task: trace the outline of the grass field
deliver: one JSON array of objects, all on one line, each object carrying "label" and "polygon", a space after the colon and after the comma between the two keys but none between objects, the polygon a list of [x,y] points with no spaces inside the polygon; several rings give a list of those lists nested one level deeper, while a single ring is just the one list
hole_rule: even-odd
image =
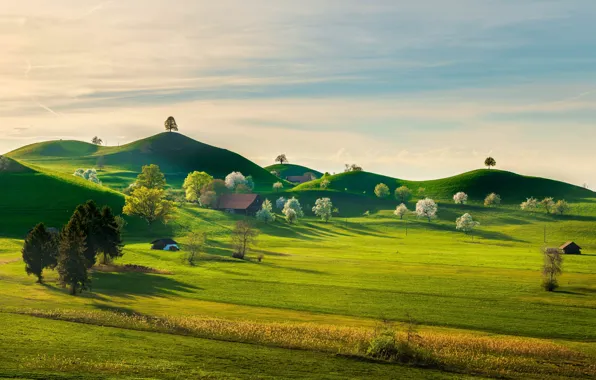
[{"label": "grass field", "polygon": [[[261,233],[257,247],[245,261],[232,259],[229,235],[235,221],[242,217],[180,204],[175,222],[151,230],[132,218],[125,234],[125,254],[116,264],[136,264],[153,268],[155,273],[128,272],[98,266],[92,273],[92,291],[73,298],[56,283],[57,275],[49,270],[44,286],[25,274],[20,255],[23,234],[36,222],[45,219],[58,226],[66,221],[74,206],[89,197],[118,209],[124,200],[120,193],[80,181],[67,173],[65,160],[96,153],[69,143],[52,147],[53,160],[46,158],[23,160],[23,170],[0,174],[0,186],[9,190],[0,200],[0,209],[8,210],[0,220],[0,320],[4,330],[0,340],[0,377],[33,378],[262,378],[432,378],[499,377],[524,379],[593,378],[596,372],[596,196],[592,192],[565,184],[494,171],[482,171],[439,182],[421,183],[439,199],[439,218],[433,222],[393,216],[396,200],[379,200],[370,195],[379,177],[368,173],[348,173],[331,177],[331,189],[323,192],[314,182],[280,193],[261,192],[267,198],[298,196],[307,211],[318,197],[329,196],[341,212],[327,224],[318,220],[310,213],[292,227],[280,219],[270,224],[256,224]],[[422,347],[432,352],[439,364],[426,368],[386,363],[365,358],[364,349],[382,319],[392,321],[402,335],[411,319],[417,322]],[[508,199],[547,195],[563,197],[572,203],[572,211],[565,216],[546,215],[543,211],[521,212],[512,199],[499,208],[484,208],[481,201],[498,179],[509,178]],[[583,255],[566,256],[560,289],[550,294],[540,288],[541,246],[558,246],[569,239],[584,247]],[[183,244],[190,230],[208,233],[208,248],[195,267],[182,264],[181,253],[150,251],[148,242],[154,237],[174,237]],[[471,236],[455,231],[455,218],[468,211],[482,224]],[[448,193],[462,185],[473,199],[468,205],[454,205]]]}]

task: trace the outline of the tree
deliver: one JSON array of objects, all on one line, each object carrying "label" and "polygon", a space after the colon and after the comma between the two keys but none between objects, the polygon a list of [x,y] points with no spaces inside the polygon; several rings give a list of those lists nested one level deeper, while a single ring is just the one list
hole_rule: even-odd
[{"label": "tree", "polygon": [[142,171],[137,177],[136,183],[138,187],[144,187],[148,189],[154,189],[161,190],[165,188],[166,184],[165,176],[161,171],[158,165],[153,164],[149,165],[142,166]]},{"label": "tree", "polygon": [[383,183],[380,183],[376,185],[374,191],[375,195],[379,198],[386,198],[390,193],[389,187]]},{"label": "tree", "polygon": [[98,177],[97,176],[97,171],[94,169],[86,169],[78,168],[73,174],[74,176],[79,177],[94,183],[100,185],[102,184]]},{"label": "tree", "polygon": [[271,222],[275,220],[275,216],[272,211],[273,209],[272,203],[267,199],[266,198],[262,205],[261,210],[257,211],[256,215],[256,219],[263,222],[267,223]]},{"label": "tree", "polygon": [[282,211],[282,213],[286,214],[285,210],[293,209],[296,213],[296,216],[300,218],[304,216],[304,214],[300,203],[299,200],[294,197],[290,198],[292,199],[287,200]]},{"label": "tree", "polygon": [[288,160],[285,154],[281,154],[276,157],[275,162],[278,162],[283,165],[288,163]]},{"label": "tree", "polygon": [[544,257],[543,272],[542,270],[543,278],[543,288],[547,291],[553,291],[558,288],[558,282],[557,277],[562,274],[563,257],[559,249],[553,248],[547,248],[543,250]]},{"label": "tree", "polygon": [[79,218],[81,217],[80,213],[75,212],[67,224],[62,231],[60,237],[58,263],[57,268],[61,284],[70,286],[70,294],[75,295],[77,290],[82,291],[87,289],[91,281],[88,276],[87,267],[87,261],[83,254],[86,250],[84,233],[80,228],[84,223]]},{"label": "tree", "polygon": [[404,203],[403,203],[398,206],[397,205],[395,212],[394,210],[394,215],[399,216],[401,220],[402,218],[403,220],[403,216],[407,214],[409,211],[407,207]]},{"label": "tree", "polygon": [[211,191],[215,193],[217,197],[230,192],[226,185],[224,180],[218,179],[214,179],[207,185],[202,189],[202,192]]},{"label": "tree", "polygon": [[235,193],[240,194],[248,194],[252,193],[252,191],[250,187],[247,184],[243,183],[239,183],[235,188]]},{"label": "tree", "polygon": [[417,202],[415,213],[416,212],[418,218],[427,218],[429,222],[433,219],[437,217],[438,207],[434,200],[428,198],[423,199]]},{"label": "tree", "polygon": [[93,144],[97,145],[101,145],[103,144],[103,140],[97,136],[94,136],[91,141]]},{"label": "tree", "polygon": [[213,208],[217,205],[218,197],[215,191],[203,191],[199,199],[199,202],[201,206],[208,208]]},{"label": "tree", "polygon": [[232,172],[226,176],[225,179],[225,184],[228,189],[232,191],[236,190],[236,187],[241,184],[246,185],[246,177],[240,172]]},{"label": "tree", "polygon": [[484,163],[490,170],[492,166],[493,167],[496,166],[496,160],[492,157],[487,157]]},{"label": "tree", "polygon": [[97,253],[100,249],[101,243],[102,226],[101,213],[94,200],[90,200],[85,203],[81,204],[76,207],[69,223],[77,224],[76,228],[81,231],[84,237],[85,250],[83,251],[83,255],[85,262],[87,268],[91,268],[96,262]]},{"label": "tree", "polygon": [[276,208],[280,210],[282,210],[284,207],[287,200],[283,197],[281,197],[276,200]]},{"label": "tree", "polygon": [[355,164],[345,164],[345,167],[344,172],[349,172],[362,171],[363,169],[363,168]]},{"label": "tree", "polygon": [[327,223],[332,216],[333,209],[333,205],[330,198],[320,198],[316,200],[315,205],[312,209],[313,213],[320,218]]},{"label": "tree", "polygon": [[269,172],[271,173],[271,174],[277,177],[280,177],[280,172],[281,171],[273,170]]},{"label": "tree", "polygon": [[521,210],[528,211],[532,211],[536,209],[538,205],[538,202],[536,198],[530,197],[524,202],[522,202],[520,206]]},{"label": "tree", "polygon": [[395,198],[400,202],[405,204],[411,197],[411,191],[408,187],[404,186],[401,186],[395,190]]},{"label": "tree", "polygon": [[104,156],[100,156],[97,158],[96,165],[99,170],[103,170],[105,167],[105,158]]},{"label": "tree", "polygon": [[198,255],[205,251],[206,239],[206,233],[202,232],[191,232],[188,236],[188,242],[184,246],[186,252],[183,257],[185,263],[191,266],[195,266]]},{"label": "tree", "polygon": [[473,220],[472,216],[468,213],[466,213],[456,220],[456,229],[465,233],[468,234],[474,230],[480,223],[476,221]]},{"label": "tree", "polygon": [[328,179],[323,179],[320,184],[321,189],[327,189],[331,183]]},{"label": "tree", "polygon": [[123,211],[124,215],[138,216],[145,220],[150,227],[155,221],[161,221],[166,223],[170,220],[175,209],[173,202],[169,201],[165,199],[165,191],[160,189],[152,189],[144,187],[139,187],[133,191],[131,195],[126,197],[125,204]]},{"label": "tree", "polygon": [[570,211],[570,205],[564,200],[560,200],[558,201],[557,201],[554,207],[554,212],[559,214],[562,215]]},{"label": "tree", "polygon": [[286,218],[286,221],[291,224],[293,224],[298,218],[296,211],[295,211],[292,209],[284,209],[283,212]]},{"label": "tree", "polygon": [[273,187],[273,191],[274,190],[277,192],[283,189],[283,183],[278,181],[279,182],[274,183],[272,187]]},{"label": "tree", "polygon": [[117,258],[123,255],[122,250],[123,244],[121,236],[123,226],[123,218],[114,215],[111,208],[107,206],[104,206],[101,211],[99,237],[97,240],[98,244],[98,252],[103,255],[102,264],[108,264]]},{"label": "tree", "polygon": [[244,259],[246,255],[251,249],[256,242],[258,235],[258,231],[254,229],[251,223],[245,220],[242,220],[237,222],[231,236],[231,238],[233,249],[233,257],[240,259]]},{"label": "tree", "polygon": [[255,184],[252,176],[250,175],[245,177],[245,184],[248,189],[252,192],[255,186]]},{"label": "tree", "polygon": [[172,132],[173,131],[178,131],[178,127],[174,117],[170,116],[169,116],[164,123],[166,131]]},{"label": "tree", "polygon": [[486,207],[495,206],[499,206],[501,203],[501,196],[495,193],[490,193],[485,199],[484,204]]},{"label": "tree", "polygon": [[455,204],[466,204],[468,200],[468,196],[466,193],[462,192],[457,192],[453,197]]},{"label": "tree", "polygon": [[544,208],[547,214],[551,214],[551,212],[555,205],[555,203],[552,197],[545,197],[540,203]]},{"label": "tree", "polygon": [[203,188],[213,181],[213,177],[205,172],[194,171],[187,176],[183,184],[183,189],[185,190],[186,200],[190,202],[199,202]]},{"label": "tree", "polygon": [[58,241],[57,237],[46,229],[44,223],[39,223],[30,231],[25,239],[22,251],[22,257],[26,267],[26,274],[37,276],[37,283],[43,283],[43,270],[46,268],[55,268],[57,261]]}]

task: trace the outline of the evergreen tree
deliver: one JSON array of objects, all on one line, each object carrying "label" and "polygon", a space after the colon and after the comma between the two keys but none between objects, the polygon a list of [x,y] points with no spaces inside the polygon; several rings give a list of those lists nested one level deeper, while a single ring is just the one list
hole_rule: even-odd
[{"label": "evergreen tree", "polygon": [[99,245],[99,250],[103,255],[103,263],[106,264],[112,260],[122,256],[122,251],[121,226],[110,207],[105,206],[101,211]]},{"label": "evergreen tree", "polygon": [[34,274],[38,278],[37,282],[42,284],[43,278],[42,272],[46,268],[53,268],[56,266],[57,254],[57,238],[51,232],[47,231],[43,223],[39,223],[30,231],[25,240],[22,252],[23,261],[26,263],[26,271],[28,275]]},{"label": "evergreen tree", "polygon": [[84,224],[80,212],[75,212],[68,223],[61,232],[60,238],[58,264],[57,268],[60,278],[61,284],[70,286],[70,294],[75,295],[77,290],[82,291],[87,289],[90,282],[87,270],[87,261],[84,255],[86,248],[85,242],[86,236],[81,228]]},{"label": "evergreen tree", "polygon": [[[85,250],[83,254],[86,261],[87,268],[91,268],[96,262],[97,253],[102,247],[102,216],[100,211],[96,204],[93,200],[90,200],[85,203],[80,205],[75,209],[75,213],[71,219],[75,223],[81,223],[78,227],[82,232],[85,237]],[[76,213],[79,217],[75,218]]]}]

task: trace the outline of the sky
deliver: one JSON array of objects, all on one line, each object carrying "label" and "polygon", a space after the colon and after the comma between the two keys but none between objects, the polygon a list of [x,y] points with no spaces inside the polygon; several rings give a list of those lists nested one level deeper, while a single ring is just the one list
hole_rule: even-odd
[{"label": "sky", "polygon": [[355,163],[370,171],[406,179],[427,179],[445,177],[481,167],[488,154],[495,158],[500,169],[596,187],[596,3],[592,0],[300,0],[217,0],[121,0],[113,1],[61,0],[0,1],[0,154],[37,141],[64,139],[90,140],[96,134],[110,145],[122,144],[162,132],[164,119],[174,115],[182,133],[203,142],[235,151],[262,165],[271,164],[277,155],[284,152],[291,162],[330,172],[341,171],[345,163]]}]

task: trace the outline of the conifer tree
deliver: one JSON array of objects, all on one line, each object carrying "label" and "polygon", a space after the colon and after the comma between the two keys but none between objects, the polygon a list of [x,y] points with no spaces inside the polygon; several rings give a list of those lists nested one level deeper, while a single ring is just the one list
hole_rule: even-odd
[{"label": "conifer tree", "polygon": [[70,294],[75,295],[79,291],[87,290],[90,283],[87,270],[87,261],[84,255],[86,248],[85,242],[86,238],[81,228],[84,224],[80,213],[75,212],[68,223],[61,232],[60,238],[58,264],[57,268],[60,278],[61,284],[70,286]]},{"label": "conifer tree", "polygon": [[25,240],[22,252],[22,256],[26,266],[26,271],[28,275],[36,275],[38,284],[43,282],[43,270],[46,268],[53,268],[56,266],[58,242],[56,237],[46,229],[44,223],[39,223],[30,231]]},{"label": "conifer tree", "polygon": [[104,206],[101,212],[101,223],[99,241],[99,250],[103,255],[103,263],[107,264],[114,259],[122,256],[122,251],[121,226],[118,222],[110,207]]},{"label": "conifer tree", "polygon": [[[85,249],[84,256],[87,268],[91,268],[95,264],[98,251],[100,251],[102,245],[101,241],[102,229],[102,216],[100,211],[96,204],[93,200],[90,200],[85,203],[80,205],[76,209],[72,219],[73,223],[81,223],[78,227],[82,232],[85,237]],[[75,218],[76,213],[79,217]]]}]

